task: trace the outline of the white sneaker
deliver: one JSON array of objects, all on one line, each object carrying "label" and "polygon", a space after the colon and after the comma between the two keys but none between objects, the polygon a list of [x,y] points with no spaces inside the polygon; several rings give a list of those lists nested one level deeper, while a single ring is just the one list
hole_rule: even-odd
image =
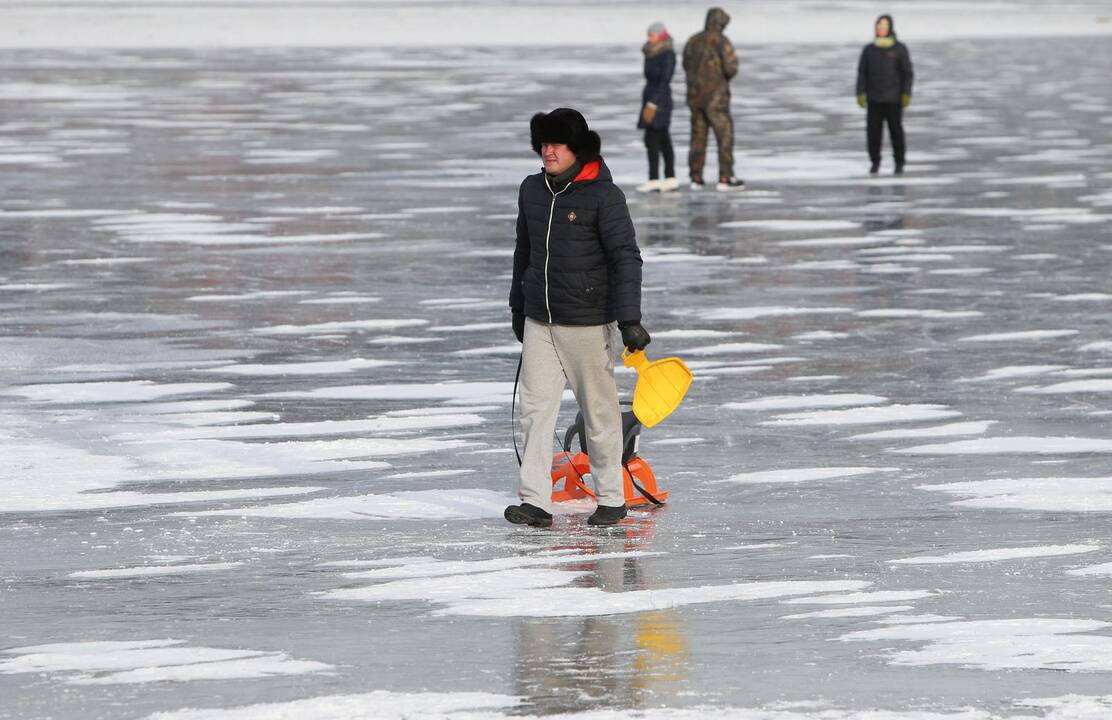
[{"label": "white sneaker", "polygon": [[660,191],[662,182],[658,179],[650,180],[636,187],[637,192],[646,193]]},{"label": "white sneaker", "polygon": [[679,187],[679,181],[674,177],[670,177],[665,179],[661,182],[660,189],[660,193],[672,192],[677,191]]},{"label": "white sneaker", "polygon": [[739,178],[732,176],[721,176],[716,187],[717,191],[727,191],[745,189],[745,182]]}]

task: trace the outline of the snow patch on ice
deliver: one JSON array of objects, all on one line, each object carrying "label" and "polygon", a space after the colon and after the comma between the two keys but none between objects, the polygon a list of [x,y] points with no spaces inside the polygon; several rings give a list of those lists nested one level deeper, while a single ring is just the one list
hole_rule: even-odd
[{"label": "snow patch on ice", "polygon": [[828,394],[822,395],[771,396],[756,400],[743,402],[726,403],[722,407],[727,409],[738,410],[776,410],[814,408],[835,408],[877,404],[887,402],[887,398],[875,395],[861,394]]},{"label": "snow patch on ice", "polygon": [[966,498],[952,504],[963,507],[1014,510],[1076,512],[1112,512],[1112,477],[1044,477],[1040,478],[997,478],[989,480],[960,482],[918,486],[920,490],[939,492]]},{"label": "snow patch on ice", "polygon": [[1112,562],[1072,569],[1066,571],[1067,575],[1083,577],[1096,576],[1105,577],[1112,576]]},{"label": "snow patch on ice", "polygon": [[983,312],[975,311],[946,311],[934,309],[905,309],[889,308],[885,309],[866,310],[855,313],[858,317],[873,318],[896,319],[918,318],[923,319],[963,319],[983,316]]},{"label": "snow patch on ice", "polygon": [[426,559],[420,562],[403,565],[397,565],[359,572],[347,573],[345,577],[362,579],[391,580],[419,578],[438,578],[459,575],[473,575],[525,568],[592,562],[603,560],[640,558],[658,556],[664,554],[659,552],[629,551],[607,553],[585,554],[569,551],[556,553],[539,554],[469,561]]},{"label": "snow patch on ice", "polygon": [[363,400],[442,400],[449,403],[507,403],[512,399],[513,382],[464,382],[460,383],[405,383],[389,385],[367,385],[328,387],[304,391],[292,391],[271,393],[261,396],[276,398]]},{"label": "snow patch on ice", "polygon": [[858,230],[863,226],[858,222],[846,220],[804,220],[782,219],[771,219],[767,220],[750,220],[734,221],[719,223],[719,228],[732,229],[756,229],[786,232],[800,232],[850,230]]},{"label": "snow patch on ice", "polygon": [[166,430],[153,432],[122,433],[112,436],[117,439],[135,442],[161,442],[166,440],[229,439],[327,436],[372,433],[408,433],[426,430],[474,426],[483,424],[483,418],[473,414],[451,414],[446,412],[440,415],[426,415],[415,417],[375,417],[359,420],[346,420],[293,423],[276,422],[259,424],[212,426]]},{"label": "snow patch on ice", "polygon": [[1033,341],[1066,337],[1076,335],[1080,331],[1068,329],[1058,330],[1036,330],[983,334],[960,338],[957,342],[999,342],[1022,341]]},{"label": "snow patch on ice", "polygon": [[886,467],[819,467],[815,468],[780,469],[737,474],[711,482],[718,483],[761,484],[802,483],[823,480],[847,478],[878,473],[886,473],[897,472],[900,468]]},{"label": "snow patch on ice", "polygon": [[1071,437],[1009,436],[915,446],[907,448],[890,450],[896,453],[918,455],[967,455],[990,454],[1067,454],[1112,453],[1112,439]]},{"label": "snow patch on ice", "polygon": [[917,428],[902,428],[855,435],[842,439],[851,441],[904,439],[963,436],[984,434],[996,421],[972,421],[952,423],[936,426]]},{"label": "snow patch on ice", "polygon": [[371,494],[358,496],[322,498],[301,502],[248,507],[239,509],[181,512],[173,515],[192,517],[206,517],[219,516],[256,518],[361,520],[366,518],[397,520],[434,518],[438,520],[471,520],[501,518],[506,506],[520,502],[517,498],[504,493],[475,488],[467,489],[453,489],[447,490],[410,491],[385,494]]},{"label": "snow patch on ice", "polygon": [[771,351],[780,349],[782,345],[762,343],[724,343],[715,345],[701,346],[687,349],[683,352],[690,355],[704,356],[709,355],[754,353]]},{"label": "snow patch on ice", "polygon": [[253,333],[265,335],[292,336],[305,335],[312,335],[326,333],[373,332],[428,325],[428,321],[421,319],[369,319],[371,320],[337,321],[303,325],[284,325],[256,328],[249,330]]},{"label": "snow patch on ice", "polygon": [[1072,544],[1070,545],[1056,545],[1014,548],[1000,548],[950,553],[936,556],[919,556],[890,560],[889,564],[914,565],[931,565],[993,562],[1031,558],[1052,557],[1093,552],[1103,549],[1100,545]]},{"label": "snow patch on ice", "polygon": [[258,364],[245,364],[227,365],[211,368],[205,368],[200,372],[234,375],[263,377],[270,376],[300,376],[341,374],[376,368],[400,365],[401,361],[355,358],[346,360],[293,363]]},{"label": "snow patch on ice", "polygon": [[228,383],[175,383],[161,384],[145,380],[131,381],[116,381],[22,385],[0,390],[0,394],[16,395],[38,403],[79,404],[119,403],[154,400],[174,396],[204,394],[223,391],[235,387]]},{"label": "snow patch on ice", "polygon": [[839,595],[832,595],[797,598],[781,601],[785,604],[812,604],[825,605],[858,604],[869,604],[889,602],[911,601],[936,596],[935,591],[882,591],[862,592]]},{"label": "snow patch on ice", "polygon": [[780,415],[771,420],[762,422],[761,425],[801,426],[824,425],[853,425],[895,422],[915,422],[956,417],[962,414],[943,405],[919,404],[897,405],[876,407],[864,407],[845,410],[830,410]]},{"label": "snow patch on ice", "polygon": [[977,377],[969,378],[969,382],[989,381],[1036,376],[1046,374],[1067,368],[1065,365],[1020,365],[1018,366],[1007,366],[991,370]]},{"label": "snow patch on ice", "polygon": [[877,616],[913,610],[915,606],[905,605],[897,605],[893,606],[864,606],[817,611],[782,616],[782,619],[828,619]]},{"label": "snow patch on ice", "polygon": [[768,317],[788,317],[792,316],[818,314],[816,315],[851,313],[854,309],[846,307],[795,307],[773,306],[754,306],[756,307],[722,308],[699,314],[703,319],[715,321],[746,320]]},{"label": "snow patch on ice", "polygon": [[1081,380],[1069,381],[1038,387],[1033,386],[1017,388],[1016,392],[1032,394],[1057,394],[1080,393],[1101,393],[1112,392],[1112,379],[1095,379],[1093,380]]},{"label": "snow patch on ice", "polygon": [[[158,713],[148,716],[146,720],[296,720],[311,718],[315,720],[494,720],[505,717],[500,711],[519,705],[520,699],[516,697],[477,692],[425,693],[407,693],[378,690],[362,694],[328,695],[283,702],[263,703],[232,708],[188,709]],[[952,720],[980,720],[980,718],[956,718]]]},{"label": "snow patch on ice", "polygon": [[1012,619],[902,625],[854,632],[840,637],[844,641],[924,642],[920,649],[889,651],[890,662],[895,665],[918,666],[949,664],[994,671],[1007,670],[1054,670],[1070,672],[1112,672],[1112,637],[1088,634],[1109,627],[1109,623],[1094,620],[1044,618],[1018,618]]},{"label": "snow patch on ice", "polygon": [[240,562],[226,562],[220,563],[143,566],[81,571],[70,573],[68,577],[87,579],[118,579],[156,577],[214,572],[235,568],[244,565]]},{"label": "snow patch on ice", "polygon": [[14,648],[0,653],[14,657],[0,661],[0,674],[39,673],[67,673],[66,683],[82,685],[97,685],[175,681],[258,678],[281,675],[295,675],[327,671],[333,666],[318,662],[293,659],[285,653],[182,646],[184,641],[168,639],[141,641],[112,641],[61,643]]},{"label": "snow patch on ice", "polygon": [[511,588],[502,589],[503,597],[453,601],[433,614],[497,617],[578,617],[622,614],[651,611],[697,604],[765,599],[816,592],[836,592],[864,588],[872,583],[864,581],[780,581],[710,585],[682,588],[666,588],[620,592],[606,592],[598,588],[551,588],[520,593]]}]

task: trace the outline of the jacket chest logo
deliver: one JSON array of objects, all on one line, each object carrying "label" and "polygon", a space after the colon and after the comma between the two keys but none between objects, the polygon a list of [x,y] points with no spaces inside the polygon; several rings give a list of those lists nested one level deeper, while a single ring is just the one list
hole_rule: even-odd
[{"label": "jacket chest logo", "polygon": [[568,213],[567,218],[569,222],[574,222],[577,218],[577,214],[573,211],[572,211]]}]

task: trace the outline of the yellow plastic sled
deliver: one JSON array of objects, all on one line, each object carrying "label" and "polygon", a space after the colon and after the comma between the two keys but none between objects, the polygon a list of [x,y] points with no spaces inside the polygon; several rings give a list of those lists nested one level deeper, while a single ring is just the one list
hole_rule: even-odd
[{"label": "yellow plastic sled", "polygon": [[652,427],[662,421],[678,407],[692,382],[692,374],[687,366],[676,356],[652,362],[648,360],[643,351],[630,352],[623,349],[622,358],[625,366],[634,368],[638,375],[638,380],[634,390],[633,411],[638,420],[646,427]]}]

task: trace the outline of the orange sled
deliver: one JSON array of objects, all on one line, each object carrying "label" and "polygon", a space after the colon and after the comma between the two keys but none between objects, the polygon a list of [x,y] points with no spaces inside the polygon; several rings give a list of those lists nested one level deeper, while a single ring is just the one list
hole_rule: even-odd
[{"label": "orange sled", "polygon": [[[583,416],[579,413],[574,423],[565,434],[562,451],[554,455],[551,468],[553,487],[552,500],[558,502],[585,498],[596,499],[595,491],[588,487],[584,477],[591,471],[587,451]],[[623,469],[625,504],[630,507],[650,504],[665,503],[669,493],[659,488],[654,473],[646,461],[637,455],[641,425],[632,411],[622,412],[624,434],[624,446],[622,459]],[[581,452],[571,453],[572,442],[577,434],[580,439]]]}]

